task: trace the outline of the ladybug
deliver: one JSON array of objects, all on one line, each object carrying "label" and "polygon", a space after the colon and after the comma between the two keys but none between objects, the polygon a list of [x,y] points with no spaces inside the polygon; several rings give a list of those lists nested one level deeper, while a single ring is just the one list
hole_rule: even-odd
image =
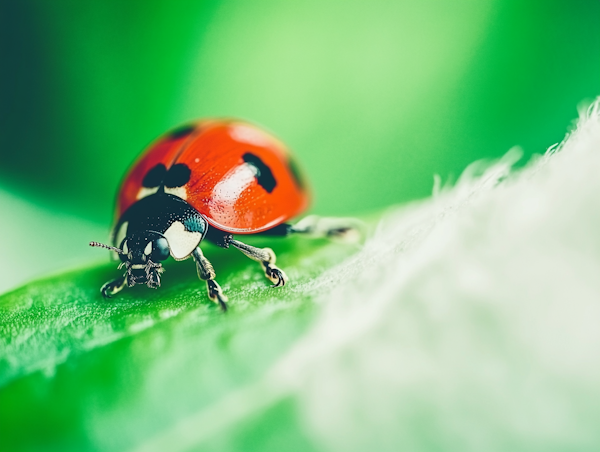
[{"label": "ladybug", "polygon": [[102,285],[101,294],[109,299],[128,285],[144,284],[153,289],[161,284],[162,262],[170,256],[179,261],[192,257],[195,261],[199,278],[206,281],[209,298],[226,311],[228,299],[216,281],[214,268],[201,251],[200,245],[204,238],[223,248],[234,248],[261,264],[267,278],[278,288],[289,282],[286,273],[275,265],[276,257],[272,249],[254,247],[235,239],[233,235],[256,234],[278,236],[300,233],[322,236],[344,236],[355,228],[349,223],[332,221],[311,216],[293,226],[286,222],[307,209],[310,198],[308,187],[290,153],[280,141],[254,125],[238,120],[203,120],[176,129],[162,136],[147,149],[132,167],[123,182],[118,194],[115,225],[111,235],[112,246],[90,241],[90,245],[112,250],[121,260],[119,268],[126,267],[123,275]]}]

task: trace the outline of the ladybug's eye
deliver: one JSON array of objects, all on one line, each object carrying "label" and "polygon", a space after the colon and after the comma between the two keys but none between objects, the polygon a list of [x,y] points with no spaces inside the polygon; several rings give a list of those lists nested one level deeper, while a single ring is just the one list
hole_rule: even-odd
[{"label": "ladybug's eye", "polygon": [[150,256],[151,260],[155,262],[163,261],[168,258],[170,254],[170,250],[168,242],[166,238],[161,237],[156,240],[152,242],[153,246],[152,252]]}]

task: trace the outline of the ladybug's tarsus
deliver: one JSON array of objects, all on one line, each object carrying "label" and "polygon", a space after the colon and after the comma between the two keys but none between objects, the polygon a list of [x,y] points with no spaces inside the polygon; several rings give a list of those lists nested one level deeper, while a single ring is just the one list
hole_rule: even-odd
[{"label": "ladybug's tarsus", "polygon": [[112,298],[112,296],[121,291],[125,287],[126,283],[126,276],[124,275],[120,277],[110,281],[104,284],[101,288],[101,292],[104,298]]},{"label": "ladybug's tarsus", "polygon": [[263,262],[263,266],[265,270],[265,275],[270,281],[274,283],[271,287],[282,287],[288,282],[288,278],[284,271],[273,265],[265,265]]},{"label": "ladybug's tarsus", "polygon": [[225,313],[228,308],[226,303],[229,299],[223,293],[221,288],[218,283],[214,280],[206,280],[207,285],[208,295],[210,300],[218,304]]},{"label": "ladybug's tarsus", "polygon": [[203,254],[199,246],[191,253],[196,263],[197,271],[199,278],[206,281],[209,299],[219,305],[223,311],[227,311],[227,303],[228,299],[217,282],[214,279],[216,276],[213,266]]}]

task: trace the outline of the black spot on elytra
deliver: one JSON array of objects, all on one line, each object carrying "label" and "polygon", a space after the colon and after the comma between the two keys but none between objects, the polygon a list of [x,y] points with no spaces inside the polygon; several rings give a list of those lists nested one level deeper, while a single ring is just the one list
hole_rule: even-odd
[{"label": "black spot on elytra", "polygon": [[259,185],[261,185],[269,194],[273,191],[276,186],[276,182],[271,170],[259,157],[253,154],[249,153],[245,153],[242,157],[244,161],[248,164],[252,165],[256,170],[256,174],[255,176]]},{"label": "black spot on elytra", "polygon": [[187,165],[180,163],[173,165],[168,171],[163,163],[159,163],[148,171],[142,182],[142,186],[149,188],[157,187],[163,185],[169,188],[181,187],[189,181],[191,176],[191,171]]},{"label": "black spot on elytra", "polygon": [[159,186],[163,181],[167,172],[167,170],[164,164],[160,163],[149,170],[145,176],[142,182],[142,186],[147,188],[151,188]]},{"label": "black spot on elytra", "polygon": [[168,136],[172,139],[178,139],[186,136],[190,134],[195,130],[195,126],[191,125],[185,125],[180,127],[179,127],[171,131]]},{"label": "black spot on elytra", "polygon": [[191,176],[191,172],[190,168],[186,165],[182,163],[179,163],[172,166],[168,171],[164,180],[164,185],[169,188],[180,187],[184,185],[189,181]]}]

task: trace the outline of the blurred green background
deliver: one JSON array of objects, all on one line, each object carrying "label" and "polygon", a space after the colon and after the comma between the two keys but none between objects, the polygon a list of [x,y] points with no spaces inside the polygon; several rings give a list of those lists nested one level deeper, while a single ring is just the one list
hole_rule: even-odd
[{"label": "blurred green background", "polygon": [[[44,218],[2,214],[0,233],[19,235],[4,252],[12,256],[11,270],[25,276],[33,253],[46,269],[62,255],[91,257],[85,242],[65,248],[62,254],[39,245],[46,241],[63,242],[62,235],[92,233],[106,232],[112,220],[113,200],[120,180],[128,166],[150,141],[170,128],[194,118],[209,116],[237,116],[266,126],[291,146],[308,174],[315,191],[314,212],[327,215],[352,215],[427,196],[431,192],[433,174],[440,174],[444,180],[457,176],[474,159],[502,156],[511,146],[520,145],[526,154],[539,153],[562,138],[580,103],[600,94],[600,3],[594,0],[546,0],[360,1],[338,0],[293,2],[280,0],[226,1],[5,1],[0,2],[1,89],[0,106],[0,204],[7,205],[6,197],[23,199],[29,212],[48,210]],[[74,216],[72,222],[55,223],[55,215]]]},{"label": "blurred green background", "polygon": [[[0,293],[39,275],[77,265],[79,270],[4,294],[0,336],[7,356],[0,364],[0,377],[13,380],[4,387],[3,419],[13,437],[28,436],[31,444],[68,444],[72,450],[122,450],[259,377],[307,328],[317,307],[293,286],[275,294],[266,287],[263,276],[241,256],[213,249],[209,253],[234,307],[226,319],[207,302],[190,264],[175,264],[160,292],[132,289],[106,307],[97,290],[116,271],[112,263],[81,271],[81,263],[105,262],[107,254],[87,247],[89,240],[107,240],[117,186],[126,169],[149,142],[173,126],[204,116],[238,116],[269,128],[293,149],[312,182],[315,196],[313,212],[325,215],[359,215],[430,195],[435,173],[452,180],[473,160],[499,157],[514,145],[522,146],[526,159],[562,139],[579,106],[600,94],[600,3],[596,0],[436,0],[221,1],[91,1],[0,0],[0,233],[1,237]],[[294,402],[287,399],[241,423],[237,433],[218,436],[210,450],[318,450],[302,442],[304,425],[296,421]],[[306,283],[354,250],[330,244],[292,241],[276,245],[279,257],[296,283]],[[426,419],[415,428],[429,436]]]}]

